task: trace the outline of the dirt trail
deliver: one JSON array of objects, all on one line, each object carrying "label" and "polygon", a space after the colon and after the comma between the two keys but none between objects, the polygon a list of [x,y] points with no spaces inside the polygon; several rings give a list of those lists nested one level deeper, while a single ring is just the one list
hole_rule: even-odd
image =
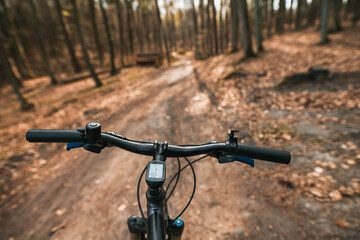
[{"label": "dirt trail", "polygon": [[[254,169],[238,163],[220,164],[214,159],[203,160],[195,164],[198,185],[194,200],[183,217],[185,224],[184,239],[273,239],[358,238],[359,197],[354,194],[343,195],[343,200],[331,202],[314,190],[327,186],[328,178],[313,174],[315,161],[328,163],[321,170],[337,179],[357,177],[358,168],[354,166],[354,171],[329,169],[329,162],[337,160],[336,164],[342,166],[335,155],[327,147],[336,149],[338,142],[326,144],[327,149],[311,147],[321,141],[307,143],[305,138],[313,139],[325,133],[333,137],[338,130],[342,142],[344,138],[338,124],[333,126],[327,122],[329,129],[320,128],[314,123],[319,113],[326,115],[336,112],[321,113],[311,109],[286,111],[281,108],[270,108],[267,101],[282,104],[292,103],[296,106],[303,106],[297,102],[280,98],[288,95],[270,87],[282,77],[283,72],[274,66],[262,65],[272,63],[278,56],[277,44],[286,42],[287,36],[275,42],[274,46],[261,58],[243,64],[249,76],[227,81],[220,81],[222,75],[230,70],[238,56],[217,56],[201,63],[182,56],[179,62],[168,68],[146,72],[145,77],[137,77],[136,80],[112,85],[94,94],[93,98],[84,100],[91,110],[81,109],[82,99],[62,105],[49,113],[53,118],[66,116],[70,111],[64,108],[77,107],[81,117],[88,116],[97,119],[98,114],[104,131],[114,131],[131,139],[167,141],[171,144],[192,144],[206,142],[211,140],[224,141],[228,129],[232,127],[241,130],[240,137],[251,144],[286,148],[294,152],[296,161],[290,166],[279,166],[258,161]],[[54,151],[56,144],[49,145],[38,145],[48,163],[43,167],[50,173],[32,188],[22,201],[15,198],[5,201],[4,205],[14,209],[0,215],[0,239],[128,239],[126,220],[130,215],[139,214],[136,199],[136,186],[138,178],[149,158],[113,148],[104,150],[99,156],[79,149],[68,152],[62,150]],[[169,204],[170,216],[174,216],[186,203],[192,191],[192,172],[185,172]],[[167,159],[168,181],[177,168],[176,160]],[[358,110],[353,110],[344,116],[353,121],[359,117]],[[121,105],[100,112],[100,106],[114,103]],[[357,128],[346,125],[351,133],[348,137],[358,136]],[[258,77],[259,70],[268,72],[264,78]],[[277,137],[272,141],[262,141],[266,136]],[[286,66],[300,65],[299,63],[289,64],[284,54]],[[337,219],[345,219],[352,224],[345,222],[336,223]],[[142,184],[142,203],[146,184]],[[303,118],[310,118],[309,122],[302,122]],[[297,97],[296,92],[291,92],[290,96]],[[50,231],[57,226],[57,231]],[[86,94],[86,88],[81,94]]]}]

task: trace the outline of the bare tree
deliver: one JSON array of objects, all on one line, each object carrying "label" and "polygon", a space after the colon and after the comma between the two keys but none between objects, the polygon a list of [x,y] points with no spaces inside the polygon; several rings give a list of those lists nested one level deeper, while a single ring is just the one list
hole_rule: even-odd
[{"label": "bare tree", "polygon": [[100,41],[99,34],[97,26],[96,17],[96,11],[94,3],[94,0],[88,0],[88,2],[90,10],[90,19],[94,37],[97,54],[100,61],[100,63],[103,67],[104,63],[104,57],[102,45]]},{"label": "bare tree", "polygon": [[218,48],[218,38],[217,29],[216,12],[216,8],[214,2],[214,0],[209,0],[211,1],[212,11],[213,17],[212,15],[213,21],[213,31],[215,47],[215,54],[218,54],[219,53]]},{"label": "bare tree", "polygon": [[270,38],[272,37],[272,27],[274,15],[274,9],[273,4],[274,6],[274,0],[270,0],[270,14],[268,14],[269,18],[268,17],[267,33],[267,37]]},{"label": "bare tree", "polygon": [[279,7],[276,20],[276,32],[279,34],[283,33],[284,29],[284,24],[286,9],[285,4],[285,0],[279,0]]},{"label": "bare tree", "polygon": [[343,28],[341,26],[340,13],[342,5],[342,0],[333,0],[332,4],[333,8],[333,24],[332,31],[334,32],[339,31]]},{"label": "bare tree", "polygon": [[126,6],[127,17],[127,21],[128,39],[130,49],[130,53],[133,54],[134,54],[134,45],[133,36],[132,19],[131,21],[132,1],[130,0],[125,0]]},{"label": "bare tree", "polygon": [[197,16],[195,7],[194,0],[191,1],[192,9],[193,23],[195,38],[195,55],[198,59],[200,56],[199,48],[198,37],[198,29]]},{"label": "bare tree", "polygon": [[124,38],[123,19],[122,12],[122,6],[120,0],[115,0],[116,5],[118,22],[119,34],[119,43],[120,57],[121,65],[124,66],[124,57],[125,53]]},{"label": "bare tree", "polygon": [[290,4],[289,17],[288,21],[289,23],[290,28],[291,28],[293,21],[293,0],[291,0]]},{"label": "bare tree", "polygon": [[319,6],[320,5],[319,0],[312,0],[312,1],[309,8],[308,16],[306,25],[307,27],[316,25],[315,24],[315,22],[318,16]]},{"label": "bare tree", "polygon": [[160,12],[158,4],[158,0],[155,0],[156,13],[158,26],[159,26],[159,31],[160,45],[162,45],[161,42],[161,37],[163,37],[164,38],[165,52],[168,64],[170,64],[171,58],[170,60],[170,55],[168,46],[168,42],[166,33],[163,28],[162,26],[162,22],[160,14]]},{"label": "bare tree", "polygon": [[90,61],[90,60],[85,43],[84,38],[81,27],[80,19],[77,8],[76,1],[77,0],[71,0],[71,1],[73,8],[76,25],[78,37],[79,38],[82,49],[84,59],[88,69],[96,85],[96,87],[98,87],[102,86],[102,83],[98,77]]},{"label": "bare tree", "polygon": [[259,5],[259,0],[255,0],[255,16],[256,34],[256,41],[257,51],[259,52],[264,51],[263,45],[262,42],[262,30],[261,21],[262,21],[260,8]]},{"label": "bare tree", "polygon": [[238,51],[238,45],[237,47],[238,39],[238,32],[239,22],[237,14],[238,11],[237,2],[236,0],[230,0],[231,8],[231,52],[235,52]]},{"label": "bare tree", "polygon": [[208,46],[208,55],[211,56],[213,52],[213,43],[211,35],[211,30],[210,13],[210,0],[208,0],[206,11],[207,15],[207,38],[209,43]]},{"label": "bare tree", "polygon": [[244,52],[244,59],[247,58],[255,56],[252,45],[251,36],[250,24],[249,21],[247,4],[246,0],[239,0],[238,3],[238,15],[240,19],[240,27],[242,42],[242,44]]},{"label": "bare tree", "polygon": [[36,9],[33,0],[29,0],[29,3],[31,8],[32,18],[36,36],[37,36],[38,41],[40,49],[41,53],[42,51],[43,58],[46,64],[49,76],[50,76],[52,85],[57,83],[57,81],[50,63],[49,57],[44,45],[40,31],[39,23],[38,18],[36,13]]},{"label": "bare tree", "polygon": [[3,64],[3,66],[5,69],[6,74],[8,81],[11,85],[13,89],[13,90],[17,97],[20,103],[22,112],[23,111],[28,110],[33,108],[34,106],[33,104],[28,102],[23,96],[20,91],[18,87],[19,87],[15,78],[16,78],[8,61],[8,58],[6,54],[4,43],[4,42],[1,32],[0,34],[0,60]]},{"label": "bare tree", "polygon": [[295,28],[296,30],[300,30],[302,26],[302,10],[303,0],[298,0],[297,9],[296,15]]},{"label": "bare tree", "polygon": [[356,27],[358,19],[359,21],[360,19],[360,0],[354,0],[353,14],[354,12],[352,21],[353,23],[353,27]]},{"label": "bare tree", "polygon": [[65,25],[62,14],[62,8],[60,3],[59,0],[55,0],[55,2],[56,8],[63,33],[68,51],[69,54],[72,62],[73,67],[75,72],[79,72],[81,71],[81,67],[76,57],[74,49],[67,30],[65,26]]},{"label": "bare tree", "polygon": [[327,32],[328,30],[328,13],[329,11],[328,0],[321,0],[321,8],[320,29],[321,37],[320,44],[324,44],[328,42]]},{"label": "bare tree", "polygon": [[111,75],[115,75],[116,73],[115,60],[113,43],[111,37],[108,21],[108,19],[104,6],[104,0],[100,0],[99,2],[100,8],[102,12],[103,20],[107,38],[109,47],[110,55],[110,64],[111,68],[110,73]]}]

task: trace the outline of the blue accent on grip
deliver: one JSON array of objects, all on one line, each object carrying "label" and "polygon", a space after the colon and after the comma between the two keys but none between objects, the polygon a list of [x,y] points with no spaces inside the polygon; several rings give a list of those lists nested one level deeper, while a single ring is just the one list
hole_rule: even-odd
[{"label": "blue accent on grip", "polygon": [[66,150],[69,151],[74,148],[79,148],[84,146],[86,144],[84,143],[67,143]]},{"label": "blue accent on grip", "polygon": [[174,223],[177,227],[181,227],[184,223],[182,219],[181,218],[177,218],[174,222]]},{"label": "blue accent on grip", "polygon": [[250,165],[252,167],[254,167],[254,159],[245,157],[238,156],[234,156],[235,161],[237,161]]}]

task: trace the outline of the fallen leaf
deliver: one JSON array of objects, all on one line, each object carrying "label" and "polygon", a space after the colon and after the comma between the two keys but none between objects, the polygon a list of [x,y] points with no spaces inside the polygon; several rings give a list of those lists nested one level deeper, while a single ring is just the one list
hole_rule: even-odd
[{"label": "fallen leaf", "polygon": [[54,233],[61,229],[65,228],[67,225],[68,224],[64,222],[54,227],[50,230],[50,233]]},{"label": "fallen leaf", "polygon": [[55,212],[55,213],[57,216],[61,216],[68,210],[66,208],[61,208],[63,209],[57,209]]},{"label": "fallen leaf", "polygon": [[342,197],[341,193],[337,190],[334,190],[329,193],[329,197],[330,197],[332,201],[338,201],[342,199]]},{"label": "fallen leaf", "polygon": [[124,210],[126,209],[124,208],[128,207],[124,204],[121,204],[118,208],[119,213],[120,212]]},{"label": "fallen leaf", "polygon": [[348,228],[350,225],[350,223],[345,220],[341,219],[337,219],[335,222],[336,225],[342,228]]}]

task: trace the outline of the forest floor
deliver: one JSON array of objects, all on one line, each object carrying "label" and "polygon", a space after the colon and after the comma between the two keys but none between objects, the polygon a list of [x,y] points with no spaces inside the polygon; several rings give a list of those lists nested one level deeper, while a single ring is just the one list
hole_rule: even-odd
[{"label": "forest floor", "polygon": [[[136,198],[136,187],[139,175],[149,159],[114,148],[105,149],[100,156],[78,149],[66,152],[64,144],[27,143],[25,139],[26,130],[33,128],[60,128],[73,129],[90,121],[100,121],[103,131],[112,131],[132,139],[151,141],[167,141],[171,144],[194,144],[215,140],[224,142],[228,129],[240,129],[239,137],[243,143],[289,150],[292,154],[292,163],[285,166],[256,160],[255,169],[239,163],[220,164],[214,159],[203,160],[194,165],[197,176],[197,190],[193,202],[182,217],[185,223],[183,239],[360,239],[360,232],[360,28],[349,28],[330,36],[331,42],[324,46],[318,46],[318,33],[309,30],[278,36],[264,42],[266,51],[255,58],[240,63],[241,53],[221,55],[197,62],[190,56],[179,56],[172,66],[158,69],[147,67],[124,68],[117,76],[103,75],[104,86],[95,90],[91,78],[62,85],[50,86],[48,78],[40,78],[26,81],[23,91],[26,97],[37,106],[35,110],[21,113],[9,86],[0,89],[0,136],[2,143],[0,154],[0,239],[129,239],[126,220],[130,215],[139,214]],[[170,216],[175,216],[187,202],[192,190],[192,175],[190,171],[183,174],[177,189],[169,204]],[[298,72],[306,72],[310,67],[319,65],[329,69],[333,74],[324,80],[306,81],[279,87],[285,76]],[[167,159],[168,179],[177,169],[176,160]]]}]

